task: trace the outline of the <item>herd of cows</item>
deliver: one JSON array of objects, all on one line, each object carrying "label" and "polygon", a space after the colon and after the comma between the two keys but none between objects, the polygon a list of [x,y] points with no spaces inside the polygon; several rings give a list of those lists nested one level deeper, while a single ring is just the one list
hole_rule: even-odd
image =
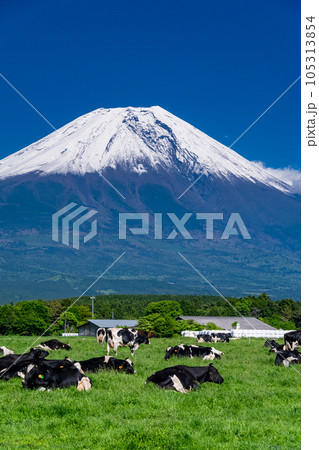
[{"label": "herd of cows", "polygon": [[265,342],[264,347],[270,347],[269,353],[276,353],[275,365],[283,365],[289,368],[290,364],[301,364],[301,353],[296,349],[301,347],[301,331],[292,331],[284,334],[284,343],[285,344],[281,345],[274,340],[268,341],[267,339]]},{"label": "herd of cows", "polygon": [[[111,347],[116,355],[118,347],[129,347],[132,356],[141,344],[151,343],[146,335],[134,329],[108,328],[99,328],[97,332],[97,342],[102,344],[106,342],[107,350],[107,356],[93,358],[82,361],[74,361],[67,357],[62,360],[54,360],[46,359],[50,351],[61,350],[72,350],[70,345],[54,339],[43,342],[26,353],[19,355],[4,347],[0,347],[0,351],[4,355],[0,360],[0,380],[9,380],[14,377],[21,377],[23,388],[44,390],[74,386],[80,391],[92,389],[92,381],[86,374],[102,370],[114,370],[132,374],[136,373],[132,361],[128,358],[122,360],[108,355]],[[184,365],[171,366],[156,372],[146,379],[146,383],[151,382],[162,388],[175,390],[182,393],[186,393],[205,382],[210,382],[221,384],[224,380],[211,362],[208,366],[192,367]],[[294,331],[285,334],[283,346],[276,342],[266,340],[264,347],[270,347],[270,352],[276,352],[275,364],[288,367],[292,363],[301,364],[301,356],[297,349],[301,344],[301,331]],[[224,353],[212,347],[179,344],[181,345],[167,347],[164,357],[165,361],[174,356],[191,358],[196,357],[212,361],[216,358],[220,359]],[[213,333],[209,335],[200,333],[197,337],[198,343],[205,342],[228,342],[232,338],[230,333]]]}]

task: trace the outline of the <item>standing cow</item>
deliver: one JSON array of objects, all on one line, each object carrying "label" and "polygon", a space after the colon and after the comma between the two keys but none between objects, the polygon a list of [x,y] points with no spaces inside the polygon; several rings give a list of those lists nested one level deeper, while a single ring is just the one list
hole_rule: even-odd
[{"label": "standing cow", "polygon": [[296,347],[300,347],[301,345],[301,331],[292,331],[285,334],[284,335],[285,346],[285,350],[290,351],[294,351]]},{"label": "standing cow", "polygon": [[132,356],[134,355],[134,351],[138,349],[139,345],[143,344],[151,344],[148,338],[140,333],[136,329],[113,328],[107,328],[106,331],[107,353],[107,356],[109,356],[110,347],[112,348],[116,356],[118,347],[129,347],[131,352]]}]

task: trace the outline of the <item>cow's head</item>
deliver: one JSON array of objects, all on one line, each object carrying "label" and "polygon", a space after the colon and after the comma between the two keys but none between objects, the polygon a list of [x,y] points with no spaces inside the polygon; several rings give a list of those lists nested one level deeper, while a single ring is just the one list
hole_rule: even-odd
[{"label": "cow's head", "polygon": [[212,363],[208,366],[207,380],[206,381],[215,383],[219,384],[221,384],[225,381],[224,380]]},{"label": "cow's head", "polygon": [[123,369],[126,373],[130,374],[134,374],[137,372],[134,370],[133,363],[129,358],[126,358],[123,364]]},{"label": "cow's head", "polygon": [[276,341],[272,340],[272,341],[266,340],[264,344],[265,349],[267,347],[272,347],[274,342]]},{"label": "cow's head", "polygon": [[296,350],[294,350],[290,352],[291,359],[291,363],[300,364],[301,364],[301,354]]},{"label": "cow's head", "polygon": [[164,358],[164,360],[166,360],[170,358],[174,352],[174,347],[173,349],[170,345],[166,350],[166,354]]},{"label": "cow's head", "polygon": [[31,367],[30,365],[30,370],[28,370],[25,376],[25,379],[22,381],[23,387],[30,389],[34,389],[42,386],[46,388],[47,384],[46,377],[48,370],[46,367],[38,365]]},{"label": "cow's head", "polygon": [[147,336],[143,334],[138,333],[137,338],[136,336],[135,342],[140,345],[141,344],[150,344],[150,342]]},{"label": "cow's head", "polygon": [[48,351],[37,348],[31,348],[30,353],[31,358],[38,359],[43,359],[49,355],[49,353]]},{"label": "cow's head", "polygon": [[72,350],[71,346],[68,344],[63,344],[61,348],[61,349],[66,350]]}]

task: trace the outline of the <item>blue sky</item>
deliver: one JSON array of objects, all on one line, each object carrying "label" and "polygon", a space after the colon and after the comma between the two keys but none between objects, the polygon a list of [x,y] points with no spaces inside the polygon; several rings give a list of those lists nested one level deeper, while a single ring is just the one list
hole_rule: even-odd
[{"label": "blue sky", "polygon": [[[149,0],[85,1],[2,0],[0,4],[0,40],[1,72],[54,126],[59,127],[79,116],[100,107],[137,106],[159,105],[192,124],[224,144],[230,145],[300,74],[300,2],[295,0],[214,1],[162,0],[158,2]],[[300,81],[232,148],[248,159],[262,161],[269,167],[300,167]],[[0,157],[4,157],[50,133],[52,129],[0,78]]]}]

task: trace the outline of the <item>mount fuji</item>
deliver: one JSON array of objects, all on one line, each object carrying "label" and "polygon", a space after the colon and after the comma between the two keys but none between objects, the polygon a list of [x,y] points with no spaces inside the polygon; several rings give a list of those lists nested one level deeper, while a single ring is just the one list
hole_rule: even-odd
[{"label": "mount fuji", "polygon": [[[125,255],[106,277],[102,277],[94,287],[94,293],[213,293],[179,257],[179,251],[225,295],[232,296],[258,294],[265,291],[275,298],[300,298],[300,197],[291,192],[291,187],[268,172],[259,165],[248,160],[162,108],[156,106],[148,108],[133,107],[95,110],[78,118],[35,143],[0,161],[1,254],[0,267],[2,274],[0,301],[12,301],[36,297],[47,298],[79,295],[115,259],[125,250]],[[187,223],[194,239],[185,242],[180,235],[174,240],[155,240],[151,233],[146,236],[129,235],[127,240],[118,240],[118,214],[124,212],[150,213],[152,230],[152,214],[170,212],[181,218],[186,213],[221,213],[225,219],[216,221],[213,240],[205,240],[205,226],[192,219]],[[51,240],[51,215],[72,202],[98,211],[98,235],[77,250]],[[238,234],[224,241],[221,237],[230,214],[239,213],[252,238],[248,241]],[[173,227],[172,223],[163,223],[163,230],[169,234]]]}]

